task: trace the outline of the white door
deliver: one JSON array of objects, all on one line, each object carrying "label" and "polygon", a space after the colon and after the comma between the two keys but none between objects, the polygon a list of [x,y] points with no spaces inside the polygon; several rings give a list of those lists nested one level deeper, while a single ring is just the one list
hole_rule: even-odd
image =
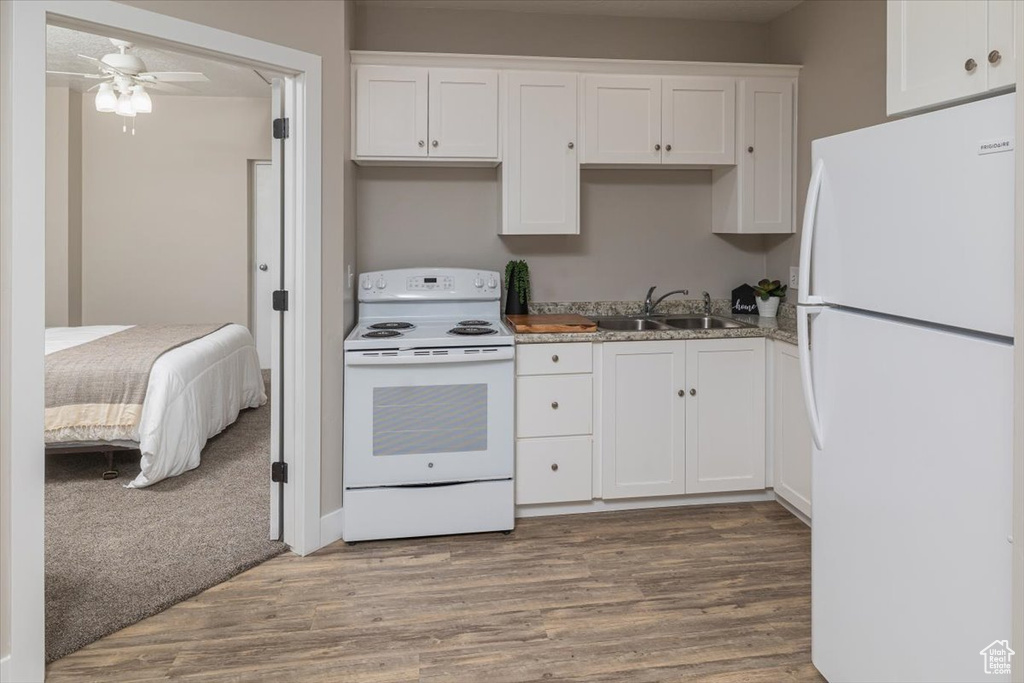
[{"label": "white door", "polygon": [[427,157],[428,77],[427,69],[415,67],[359,66],[356,72],[356,155],[364,157]]},{"label": "white door", "polygon": [[686,493],[700,493],[764,489],[765,482],[765,341],[759,339],[742,339],[692,340],[686,342]]},{"label": "white door", "polygon": [[783,342],[773,342],[773,394],[774,422],[773,426],[774,492],[806,516],[811,517],[811,457],[813,444],[803,398],[797,347]]},{"label": "white door", "polygon": [[271,339],[274,327],[273,323],[272,294],[277,287],[280,271],[279,265],[280,246],[279,175],[275,175],[272,163],[267,161],[257,161],[252,164],[251,173],[252,249],[250,266],[251,274],[251,324],[261,368],[268,370],[271,366]]},{"label": "white door", "polygon": [[1018,12],[1024,11],[1020,0],[988,0],[988,52],[985,57],[987,69],[987,86],[989,90],[1015,85],[1016,67],[1020,62],[1020,53],[1021,47],[1015,39],[1014,29],[1016,25]]},{"label": "white door", "polygon": [[504,204],[502,234],[578,234],[579,170],[577,159],[577,76],[573,73],[511,72],[506,75],[507,111],[503,166],[502,171]]},{"label": "white door", "polygon": [[498,73],[492,70],[454,69],[431,69],[429,73],[429,156],[464,158],[496,158],[498,154]]},{"label": "white door", "polygon": [[602,467],[603,495],[605,499],[680,494],[685,493],[686,371],[686,341],[606,342],[603,351],[602,424]]},{"label": "white door", "polygon": [[592,76],[584,76],[585,103],[584,148],[583,164],[661,164],[662,134],[661,77],[604,75]]},{"label": "white door", "polygon": [[731,78],[689,77],[663,78],[662,97],[663,162],[670,164],[689,164],[730,165],[735,163],[735,118],[736,80]]},{"label": "white door", "polygon": [[739,152],[741,232],[760,233],[791,233],[793,228],[793,83],[790,79],[751,78],[743,80],[741,86],[743,141],[744,148]]},{"label": "white door", "polygon": [[947,681],[1010,680],[984,674],[980,651],[997,638],[1007,638],[1011,628],[1013,368],[1013,349],[1007,344],[828,308],[812,320],[811,373],[821,427],[822,449],[813,454],[812,601],[812,655],[815,666],[830,681]]},{"label": "white door", "polygon": [[[812,160],[823,168],[820,190],[812,186],[807,196],[818,195],[817,211],[811,228],[813,258],[807,294],[823,297],[824,302],[1006,336],[1013,336],[1014,284],[1014,153],[989,152],[1014,138],[1014,107],[1011,93],[812,142]],[[951,273],[970,287],[955,287],[937,296],[934,283],[946,281]]]},{"label": "white door", "polygon": [[[988,3],[984,0],[889,0],[887,8],[887,113],[891,115],[958,99],[987,90]],[[1012,33],[1012,26],[1005,29]]]}]

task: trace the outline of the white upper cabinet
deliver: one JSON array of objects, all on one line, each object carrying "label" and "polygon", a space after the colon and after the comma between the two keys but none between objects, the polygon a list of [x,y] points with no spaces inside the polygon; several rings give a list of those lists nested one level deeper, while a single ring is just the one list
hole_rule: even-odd
[{"label": "white upper cabinet", "polygon": [[503,188],[503,210],[501,234],[577,234],[579,230],[579,169],[577,155],[577,77],[575,73],[544,72],[511,72],[506,75],[506,118],[502,176]]},{"label": "white upper cabinet", "polygon": [[763,489],[765,485],[765,339],[715,339],[686,342],[686,493],[703,493]]},{"label": "white upper cabinet", "polygon": [[463,69],[429,69],[429,119],[430,155],[451,158],[497,158],[498,152],[498,76],[496,71]]},{"label": "white upper cabinet", "polygon": [[794,80],[779,78],[748,78],[740,81],[737,165],[733,167],[715,168],[712,174],[712,226],[715,233],[790,233],[795,230],[794,213]]},{"label": "white upper cabinet", "polygon": [[585,108],[583,164],[662,164],[662,81],[659,77],[623,75],[589,75],[584,77]]},{"label": "white upper cabinet", "polygon": [[681,494],[686,492],[686,364],[685,341],[634,341],[605,343],[603,350],[601,423],[602,427],[601,449],[603,494],[605,499]]},{"label": "white upper cabinet", "polygon": [[356,71],[356,93],[355,158],[437,158],[441,160],[478,159],[498,160],[498,72],[493,70],[461,69],[433,69],[404,66],[360,66]]},{"label": "white upper cabinet", "polygon": [[1017,50],[1013,34],[1013,13],[1019,9],[1015,0],[889,0],[887,7],[887,111],[891,115],[953,102],[1014,84]]},{"label": "white upper cabinet", "polygon": [[428,70],[424,68],[377,66],[362,66],[356,72],[356,155],[387,157],[426,157],[428,153],[426,143],[428,128]]},{"label": "white upper cabinet", "polygon": [[662,89],[662,127],[663,149],[662,162],[670,164],[721,165],[735,164],[735,118],[736,80],[731,78],[689,77],[663,78]]}]

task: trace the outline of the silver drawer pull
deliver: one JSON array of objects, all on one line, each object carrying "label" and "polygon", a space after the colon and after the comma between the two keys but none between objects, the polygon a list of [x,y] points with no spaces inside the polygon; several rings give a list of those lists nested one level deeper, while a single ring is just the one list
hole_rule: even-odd
[{"label": "silver drawer pull", "polygon": [[557,463],[553,463],[551,466],[551,470],[557,472],[559,468],[558,464]]},{"label": "silver drawer pull", "polygon": [[552,403],[551,401],[551,408],[554,409],[558,409],[559,407],[559,405],[557,401],[553,401]]},{"label": "silver drawer pull", "polygon": [[557,354],[553,354],[551,358],[552,362],[556,363],[559,362],[559,357]]},{"label": "silver drawer pull", "polygon": [[691,396],[695,396],[697,394],[697,390],[695,388],[691,388],[689,393],[690,393]]}]

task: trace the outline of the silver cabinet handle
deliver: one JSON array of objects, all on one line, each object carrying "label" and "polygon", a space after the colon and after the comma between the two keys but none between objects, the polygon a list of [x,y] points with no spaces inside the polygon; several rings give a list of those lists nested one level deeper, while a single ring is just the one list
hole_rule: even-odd
[{"label": "silver cabinet handle", "polygon": [[672,147],[671,144],[666,144],[665,149],[665,151],[671,151]]},{"label": "silver cabinet handle", "polygon": [[559,362],[559,357],[557,354],[553,354],[551,358],[552,362],[556,363]]},{"label": "silver cabinet handle", "polygon": [[994,65],[999,63],[1001,59],[1001,53],[997,50],[992,50],[988,55],[988,62]]},{"label": "silver cabinet handle", "polygon": [[552,465],[551,463],[551,470],[555,472],[557,472],[559,468],[559,466],[557,463],[553,463]]},{"label": "silver cabinet handle", "polygon": [[691,396],[695,396],[697,393],[696,389],[695,388],[691,388],[689,392]]},{"label": "silver cabinet handle", "polygon": [[574,149],[574,142],[571,142],[571,140],[568,144],[568,149]]},{"label": "silver cabinet handle", "polygon": [[433,140],[431,144],[432,146],[432,147],[436,148],[440,145],[439,144],[438,140]]},{"label": "silver cabinet handle", "polygon": [[268,264],[264,263],[260,263],[258,267],[260,271],[263,271],[265,272],[269,269]]},{"label": "silver cabinet handle", "polygon": [[419,140],[417,144],[418,144],[419,147],[424,147],[425,145],[425,141],[423,140]]},{"label": "silver cabinet handle", "polygon": [[557,410],[559,407],[559,405],[557,401],[553,401],[551,404],[551,408]]},{"label": "silver cabinet handle", "polygon": [[754,147],[752,146],[748,146],[747,151],[749,153],[753,153],[754,151]]},{"label": "silver cabinet handle", "polygon": [[681,397],[685,396],[685,390],[681,389],[679,391],[678,389],[677,395]]},{"label": "silver cabinet handle", "polygon": [[977,67],[977,62],[972,58],[968,58],[964,64],[964,67],[967,72],[973,72]]},{"label": "silver cabinet handle", "polygon": [[655,151],[659,151],[661,150],[661,146],[660,143],[655,145],[654,147]]}]

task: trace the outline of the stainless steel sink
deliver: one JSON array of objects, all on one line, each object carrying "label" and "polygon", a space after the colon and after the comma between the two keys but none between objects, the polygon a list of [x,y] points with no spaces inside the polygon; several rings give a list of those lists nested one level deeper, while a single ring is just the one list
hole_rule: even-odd
[{"label": "stainless steel sink", "polygon": [[733,320],[713,316],[693,315],[687,316],[676,316],[664,319],[664,324],[671,328],[680,329],[730,329],[743,328],[749,326],[744,323]]},{"label": "stainless steel sink", "polygon": [[593,317],[599,329],[610,331],[652,331],[669,329],[665,325],[654,319],[638,317],[618,316],[611,316],[607,317]]}]

